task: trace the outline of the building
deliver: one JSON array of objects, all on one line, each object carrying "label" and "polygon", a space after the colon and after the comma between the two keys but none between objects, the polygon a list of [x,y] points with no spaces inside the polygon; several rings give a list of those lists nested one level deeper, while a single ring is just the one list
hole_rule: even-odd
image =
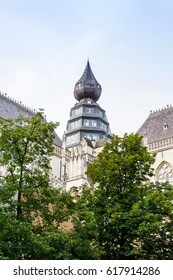
[{"label": "building", "polygon": [[88,60],[84,73],[79,81],[75,84],[74,93],[74,98],[78,101],[70,111],[70,118],[67,124],[66,141],[66,145],[68,148],[76,145],[80,143],[80,142],[84,137],[92,141],[92,140],[97,141],[104,138],[109,140],[111,136],[110,130],[105,111],[99,106],[97,102],[100,97],[102,89],[100,84],[98,83],[93,74]]},{"label": "building", "polygon": [[74,97],[78,102],[71,108],[70,113],[70,119],[68,120],[65,137],[64,141],[66,141],[65,147],[68,154],[66,158],[66,185],[67,191],[73,187],[78,187],[86,183],[90,183],[87,177],[86,173],[87,163],[92,161],[94,157],[96,157],[103,147],[105,142],[111,138],[111,134],[109,124],[107,119],[105,110],[99,106],[97,102],[101,95],[102,90],[101,86],[97,81],[92,72],[89,61],[87,61],[86,67],[82,76],[79,80],[75,85],[74,90]]},{"label": "building", "polygon": [[160,110],[155,111],[151,111],[149,116],[147,119],[138,131],[139,134],[143,136],[143,144],[148,147],[149,152],[156,153],[156,160],[153,166],[154,170],[154,176],[153,181],[157,181],[164,182],[168,181],[173,184],[173,106],[168,106]]},{"label": "building", "polygon": [[[54,141],[54,153],[51,159],[51,172],[50,177],[54,187],[60,187],[64,190],[68,191],[73,188],[74,192],[83,184],[92,184],[86,174],[87,164],[93,160],[103,148],[105,144],[111,137],[110,127],[107,119],[105,110],[97,103],[101,95],[102,90],[101,86],[97,81],[91,69],[89,61],[87,61],[86,67],[82,76],[75,85],[74,90],[74,96],[77,101],[70,111],[70,117],[67,123],[66,132],[64,135],[62,141],[56,134]],[[139,134],[143,136],[143,144],[148,147],[149,152],[156,153],[156,160],[153,166],[154,168],[154,174],[153,181],[158,181],[163,182],[168,181],[173,183],[173,107],[167,106],[166,108],[156,111],[151,112],[147,119],[138,131]],[[0,118],[16,118],[21,114],[27,118],[34,115],[35,111],[9,97],[5,94],[0,93]],[[3,167],[0,167],[0,173],[4,172]]]},{"label": "building", "polygon": [[[33,110],[22,104],[22,102],[18,102],[15,100],[0,92],[0,118],[6,119],[11,118],[16,118],[20,116],[21,115],[27,118],[32,117],[36,112],[37,111]],[[63,188],[65,188],[64,181],[64,177],[62,173],[62,165],[63,159],[62,146],[62,142],[56,133],[54,141],[54,147],[55,147],[54,151],[54,155],[53,155],[50,163],[51,165],[51,173],[50,175],[53,186],[56,187],[60,185]],[[0,167],[0,174],[4,172],[4,167]]]},{"label": "building", "polygon": [[[64,190],[68,191],[72,188],[77,188],[81,185],[89,182],[86,173],[87,163],[92,161],[102,149],[106,141],[107,141],[111,138],[111,134],[105,111],[105,110],[101,108],[97,102],[100,97],[102,89],[100,85],[95,78],[92,71],[88,60],[84,73],[80,79],[76,84],[74,90],[74,96],[78,102],[70,109],[70,118],[67,124],[67,130],[62,139],[62,141],[56,133],[54,141],[54,153],[51,159],[50,166],[51,164],[51,172],[50,177],[54,187],[60,187]],[[31,109],[19,102],[9,97],[5,94],[0,93],[0,118],[17,118],[20,114],[27,118],[33,116],[36,111]],[[2,167],[0,167],[0,172],[3,172]]]}]

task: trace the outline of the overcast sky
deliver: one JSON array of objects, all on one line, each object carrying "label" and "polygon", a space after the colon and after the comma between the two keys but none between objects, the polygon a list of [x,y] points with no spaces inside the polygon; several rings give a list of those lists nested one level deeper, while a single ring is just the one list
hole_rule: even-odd
[{"label": "overcast sky", "polygon": [[122,135],[126,132],[136,132],[148,116],[151,110],[159,109],[169,104],[173,105],[173,0],[89,0],[85,1],[79,0],[0,0],[0,91],[6,93],[13,98],[34,109],[44,108],[48,120],[59,121],[61,126],[56,130],[61,138],[68,122],[70,109],[76,102],[73,95],[74,85],[82,75],[89,57],[91,68],[96,78],[102,87],[102,94],[98,103],[106,111],[111,130],[115,134]]}]

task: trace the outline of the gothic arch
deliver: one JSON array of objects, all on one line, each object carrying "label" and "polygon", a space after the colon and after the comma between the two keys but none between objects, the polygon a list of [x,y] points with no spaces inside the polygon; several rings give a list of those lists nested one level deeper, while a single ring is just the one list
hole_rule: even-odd
[{"label": "gothic arch", "polygon": [[173,166],[168,162],[164,161],[163,160],[157,168],[155,174],[155,181],[164,182],[169,182],[173,184]]}]

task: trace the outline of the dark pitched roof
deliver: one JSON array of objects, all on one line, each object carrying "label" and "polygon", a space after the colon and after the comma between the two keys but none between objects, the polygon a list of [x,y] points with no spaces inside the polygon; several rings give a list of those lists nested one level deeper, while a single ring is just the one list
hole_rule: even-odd
[{"label": "dark pitched roof", "polygon": [[107,141],[103,138],[104,139],[97,140],[95,147],[96,148],[103,147]]},{"label": "dark pitched roof", "polygon": [[55,131],[55,135],[54,144],[61,147],[62,145],[62,141],[56,133]]},{"label": "dark pitched roof", "polygon": [[93,148],[93,145],[91,140],[85,137],[84,138],[86,142],[89,147]]},{"label": "dark pitched roof", "polygon": [[91,67],[89,61],[90,60],[88,60],[83,74],[79,80],[78,83],[91,82],[93,80],[97,82],[98,83],[91,69]]},{"label": "dark pitched roof", "polygon": [[[35,110],[33,110],[27,107],[20,102],[18,102],[13,99],[9,97],[5,94],[2,94],[0,91],[0,118],[6,119],[11,118],[16,118],[20,116],[18,115],[22,115],[24,117],[31,117],[35,114]],[[54,144],[58,146],[62,146],[62,142],[58,135],[56,133],[55,137]]]},{"label": "dark pitched roof", "polygon": [[25,117],[31,117],[34,115],[35,111],[30,109],[22,104],[21,102],[18,102],[13,99],[9,97],[5,94],[0,93],[0,118],[5,118],[3,119],[12,118],[17,118],[21,114]]},{"label": "dark pitched roof", "polygon": [[167,107],[167,108],[159,110],[160,111],[151,112],[149,116],[142,126],[140,128],[138,131],[139,134],[145,137],[147,137],[147,143],[150,143],[148,144],[162,140],[169,139],[167,138],[173,137],[173,107]]}]

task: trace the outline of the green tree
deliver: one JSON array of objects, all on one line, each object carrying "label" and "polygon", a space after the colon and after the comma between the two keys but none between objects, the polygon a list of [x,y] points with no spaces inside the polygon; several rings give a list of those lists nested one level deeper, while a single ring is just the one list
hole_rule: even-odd
[{"label": "green tree", "polygon": [[[55,135],[54,129],[56,128],[57,124],[50,122],[46,122],[43,115],[40,111],[31,118],[25,118],[21,116],[16,119],[0,119],[0,165],[3,170],[0,175],[0,226],[1,230],[0,235],[0,257],[10,259],[42,259],[55,257],[61,259],[67,257],[65,240],[69,238],[66,233],[60,230],[60,225],[65,221],[67,221],[72,213],[74,203],[71,196],[67,193],[63,193],[58,189],[52,188],[50,180],[50,158],[54,150],[53,142]],[[56,250],[52,245],[54,239],[58,240],[61,245]]]},{"label": "green tree", "polygon": [[1,202],[4,206],[4,211],[8,208],[11,212],[16,213],[16,217],[19,221],[24,218],[33,219],[32,215],[37,209],[40,213],[44,210],[40,208],[45,204],[37,202],[41,199],[44,199],[43,190],[47,191],[50,184],[49,180],[50,158],[53,152],[53,140],[55,136],[54,130],[57,124],[45,122],[41,112],[35,115],[31,118],[24,118],[21,116],[16,119],[1,119],[0,122],[0,166],[4,168],[5,174],[1,174]]},{"label": "green tree", "polygon": [[77,202],[78,212],[74,220],[75,229],[79,236],[82,235],[87,239],[94,243],[100,253],[100,258],[105,259],[169,259],[173,257],[172,244],[170,248],[172,240],[172,204],[173,196],[172,187],[168,184],[164,185],[162,184],[150,185],[149,180],[153,173],[151,166],[154,162],[154,156],[150,154],[142,144],[142,138],[136,134],[125,134],[123,138],[117,136],[113,136],[112,140],[106,144],[103,150],[93,162],[89,164],[87,174],[97,186],[94,188],[89,188],[85,186],[81,195]]},{"label": "green tree", "polygon": [[138,258],[143,259],[154,259],[171,260],[173,257],[173,186],[168,183],[162,183],[156,182],[155,184],[151,184],[144,189],[143,194],[143,198],[136,203],[134,205],[131,211],[131,217],[138,221],[138,225],[135,233],[137,237],[136,239],[134,251],[137,253]]}]

